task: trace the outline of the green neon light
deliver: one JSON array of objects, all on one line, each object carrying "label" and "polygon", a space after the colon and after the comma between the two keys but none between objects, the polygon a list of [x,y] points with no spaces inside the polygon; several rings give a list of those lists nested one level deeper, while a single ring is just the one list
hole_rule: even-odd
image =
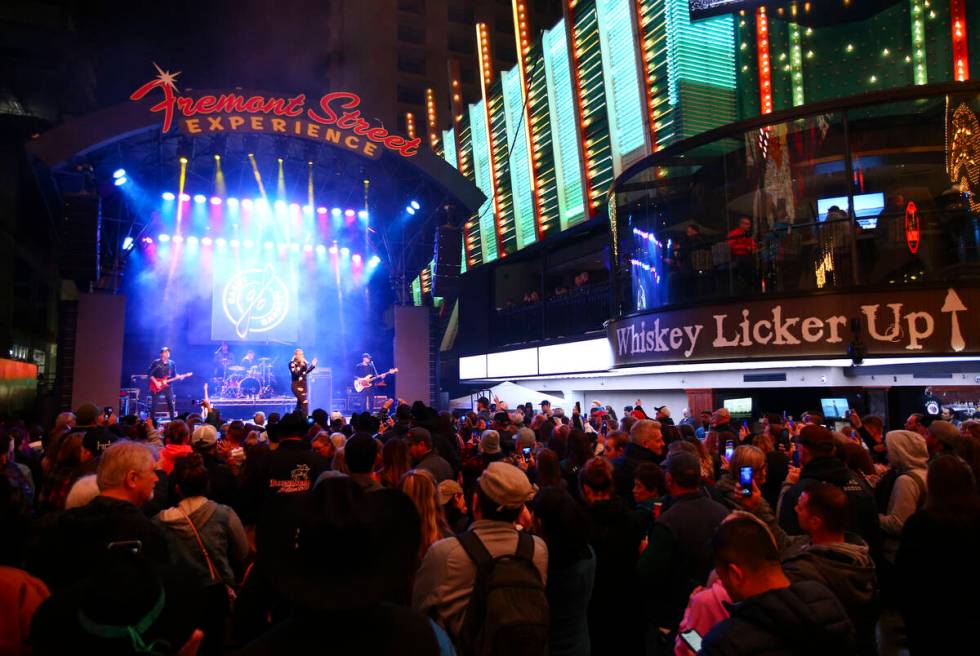
[{"label": "green neon light", "polygon": [[622,157],[646,146],[644,117],[645,111],[645,100],[640,88],[640,79],[642,75],[637,66],[637,44],[634,34],[632,3],[616,0],[597,0],[596,6],[603,64],[612,152],[617,172],[622,169]]},{"label": "green neon light", "polygon": [[496,240],[496,229],[494,219],[492,174],[490,156],[487,135],[486,113],[484,109],[484,100],[469,105],[470,130],[473,155],[473,167],[476,184],[487,197],[479,211],[479,228],[483,262],[489,262],[494,260],[498,257]]},{"label": "green neon light", "polygon": [[803,105],[805,101],[804,94],[803,71],[803,61],[801,39],[802,39],[801,32],[799,25],[794,23],[789,23],[789,40],[790,62],[790,70],[793,99],[793,106]]},{"label": "green neon light", "polygon": [[454,129],[452,128],[442,131],[443,158],[454,168],[458,168]]},{"label": "green neon light", "polygon": [[535,241],[535,213],[527,137],[527,126],[524,117],[524,97],[519,68],[515,67],[502,73],[502,85],[507,143],[513,146],[510,152],[510,177],[513,194],[512,200],[517,231],[517,244],[519,249]]}]

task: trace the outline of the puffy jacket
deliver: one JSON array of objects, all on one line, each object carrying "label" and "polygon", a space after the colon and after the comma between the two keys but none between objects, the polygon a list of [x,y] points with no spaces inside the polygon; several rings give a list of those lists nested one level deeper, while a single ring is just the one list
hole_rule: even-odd
[{"label": "puffy jacket", "polygon": [[718,624],[705,636],[700,654],[708,655],[768,655],[833,654],[837,656],[855,653],[854,629],[839,601],[827,587],[814,581],[803,581],[757,595],[734,605],[730,610],[731,616]]},{"label": "puffy jacket", "polygon": [[876,654],[875,626],[880,612],[877,590],[877,577],[874,563],[870,556],[867,544],[858,535],[848,534],[845,542],[816,545],[811,544],[808,537],[784,553],[782,563],[785,574],[792,582],[816,581],[826,586],[836,597],[855,626],[858,649],[861,654]]}]

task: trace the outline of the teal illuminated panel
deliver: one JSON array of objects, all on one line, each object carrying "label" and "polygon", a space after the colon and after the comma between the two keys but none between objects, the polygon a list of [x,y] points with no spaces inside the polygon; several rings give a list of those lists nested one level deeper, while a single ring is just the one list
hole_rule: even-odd
[{"label": "teal illuminated panel", "polygon": [[458,168],[455,139],[454,129],[450,127],[450,129],[442,131],[443,156],[448,163],[455,168]]},{"label": "teal illuminated panel", "polygon": [[585,211],[582,184],[582,165],[578,149],[575,110],[564,20],[543,34],[543,45],[549,104],[561,222],[561,229],[565,229],[577,219],[583,216]]},{"label": "teal illuminated panel", "polygon": [[524,97],[519,70],[516,67],[502,73],[502,82],[505,113],[507,142],[512,145],[510,152],[510,177],[513,194],[513,204],[517,236],[517,244],[519,249],[535,241],[535,211],[530,171],[530,157],[528,152],[527,127],[524,117]]},{"label": "teal illuminated panel", "polygon": [[420,277],[417,277],[412,280],[410,284],[411,292],[413,300],[413,304],[416,306],[422,306],[422,299],[421,284]]},{"label": "teal illuminated panel", "polygon": [[499,257],[518,250],[511,189],[509,146],[507,138],[506,117],[501,82],[498,78],[488,91],[487,103],[489,108],[492,145],[494,188],[496,199],[495,209],[497,214],[497,222]]},{"label": "teal illuminated panel", "polygon": [[596,0],[596,4],[605,84],[614,170],[617,176],[629,163],[643,156],[646,147],[645,102],[641,86],[641,73],[638,69],[637,41],[634,35],[634,14],[631,3],[620,0]]},{"label": "teal illuminated panel", "polygon": [[531,47],[527,56],[528,80],[528,105],[534,142],[532,146],[536,172],[535,186],[538,196],[538,218],[539,228],[542,238],[560,230],[560,214],[558,204],[558,192],[555,174],[554,151],[552,138],[546,73],[540,40]]},{"label": "teal illuminated panel", "polygon": [[479,232],[482,249],[482,262],[489,262],[498,258],[494,211],[491,160],[488,141],[488,130],[484,100],[469,105],[470,130],[473,156],[473,171],[476,185],[485,194],[486,199],[480,208],[478,216]]}]

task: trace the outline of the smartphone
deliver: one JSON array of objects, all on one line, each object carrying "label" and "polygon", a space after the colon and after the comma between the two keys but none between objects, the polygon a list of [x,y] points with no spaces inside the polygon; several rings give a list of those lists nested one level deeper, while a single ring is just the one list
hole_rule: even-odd
[{"label": "smartphone", "polygon": [[141,553],[142,543],[140,540],[130,540],[126,541],[110,542],[107,546],[107,551],[115,551],[117,550],[127,552],[135,555]]},{"label": "smartphone", "polygon": [[111,406],[107,406],[105,407],[104,408],[104,414],[107,418],[108,417],[113,414],[113,409]]},{"label": "smartphone", "polygon": [[739,482],[742,489],[742,497],[749,497],[752,495],[753,473],[753,468],[750,466],[744,466],[740,468],[739,477]]},{"label": "smartphone", "polygon": [[730,461],[733,456],[734,450],[734,443],[731,441],[726,441],[725,446],[725,455],[726,459]]},{"label": "smartphone", "polygon": [[146,420],[148,415],[146,411],[140,411],[138,415],[141,422]]},{"label": "smartphone", "polygon": [[526,463],[529,460],[531,452],[531,448],[529,447],[523,447],[522,451],[523,457]]},{"label": "smartphone", "polygon": [[685,644],[696,653],[701,652],[702,638],[696,630],[692,629],[681,633],[681,637]]}]

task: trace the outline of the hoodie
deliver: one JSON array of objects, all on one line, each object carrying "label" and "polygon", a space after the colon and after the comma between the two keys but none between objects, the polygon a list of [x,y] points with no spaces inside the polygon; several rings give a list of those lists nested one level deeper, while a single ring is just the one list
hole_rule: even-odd
[{"label": "hoodie", "polygon": [[851,654],[855,652],[853,625],[838,601],[827,587],[814,581],[802,581],[785,588],[773,589],[745,600],[730,607],[730,617],[716,625],[703,640],[701,653],[705,655],[792,654]]},{"label": "hoodie", "polygon": [[782,565],[786,575],[792,582],[816,581],[826,586],[840,602],[855,627],[859,652],[863,654],[876,654],[875,626],[880,612],[877,591],[877,580],[875,566],[866,543],[857,534],[846,534],[844,542],[816,545],[811,544],[807,537],[783,554]]},{"label": "hoodie", "polygon": [[890,495],[886,512],[879,515],[879,521],[883,535],[883,554],[890,562],[894,562],[900,536],[906,520],[923,504],[926,490],[927,472],[929,454],[925,439],[917,433],[906,430],[894,430],[886,434],[886,445],[889,464],[898,474]]},{"label": "hoodie", "polygon": [[192,447],[188,444],[168,444],[160,451],[159,468],[166,472],[168,476],[172,474],[175,465],[175,461],[179,458],[189,456],[193,451]]},{"label": "hoodie", "polygon": [[194,578],[203,585],[213,583],[209,566],[194,531],[188,523],[188,518],[192,521],[213,565],[224,583],[234,586],[236,579],[235,570],[241,571],[249,550],[246,533],[236,513],[230,507],[210,501],[204,497],[190,497],[183,500],[176,506],[162,511],[154,518],[154,522],[163,528],[167,536],[172,555],[183,571],[193,573]]}]

